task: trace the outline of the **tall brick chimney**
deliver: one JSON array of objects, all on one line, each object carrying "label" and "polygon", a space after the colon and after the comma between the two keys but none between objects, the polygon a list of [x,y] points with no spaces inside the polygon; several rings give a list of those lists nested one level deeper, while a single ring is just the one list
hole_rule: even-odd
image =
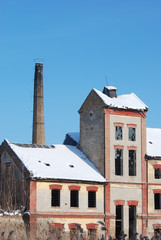
[{"label": "tall brick chimney", "polygon": [[34,86],[34,97],[33,116],[33,126],[32,143],[35,144],[40,144],[44,145],[45,143],[44,124],[44,113],[43,94],[43,64],[41,63],[36,63],[35,66]]}]

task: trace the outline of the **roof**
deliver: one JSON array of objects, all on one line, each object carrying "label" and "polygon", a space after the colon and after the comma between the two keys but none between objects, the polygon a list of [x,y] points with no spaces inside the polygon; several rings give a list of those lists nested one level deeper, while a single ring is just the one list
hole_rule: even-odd
[{"label": "roof", "polygon": [[122,95],[112,98],[108,96],[100,91],[96,89],[93,89],[93,90],[103,101],[105,105],[111,108],[127,109],[143,111],[147,111],[148,109],[148,107],[133,93]]},{"label": "roof", "polygon": [[161,158],[161,129],[155,128],[147,128],[147,156],[153,158]]},{"label": "roof", "polygon": [[40,147],[36,147],[26,145],[23,146],[11,143],[6,140],[9,146],[23,163],[28,170],[32,173],[32,178],[45,179],[54,179],[59,180],[57,179],[68,180],[78,180],[85,181],[98,182],[102,183],[107,181],[101,174],[98,170],[86,157],[78,148],[74,146],[64,145],[52,145],[55,147],[46,148]]},{"label": "roof", "polygon": [[76,143],[78,143],[80,139],[80,133],[78,132],[69,132],[71,133],[67,133],[69,137],[70,136],[75,142],[76,140]]}]

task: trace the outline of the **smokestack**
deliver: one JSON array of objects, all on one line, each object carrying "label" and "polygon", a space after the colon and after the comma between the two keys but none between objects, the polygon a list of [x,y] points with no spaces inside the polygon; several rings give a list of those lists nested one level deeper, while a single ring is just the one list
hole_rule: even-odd
[{"label": "smokestack", "polygon": [[44,113],[43,94],[43,64],[41,63],[36,63],[35,66],[34,86],[34,97],[33,116],[33,126],[32,143],[35,144],[40,144],[44,145],[45,143],[44,124]]}]

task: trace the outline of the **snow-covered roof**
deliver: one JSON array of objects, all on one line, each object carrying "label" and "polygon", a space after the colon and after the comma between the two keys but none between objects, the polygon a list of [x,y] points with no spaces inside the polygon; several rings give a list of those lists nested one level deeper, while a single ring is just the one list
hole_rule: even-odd
[{"label": "snow-covered roof", "polygon": [[105,88],[107,88],[109,90],[117,90],[117,88],[113,86],[105,86]]},{"label": "snow-covered roof", "polygon": [[108,96],[100,91],[96,89],[93,89],[96,93],[103,101],[108,107],[123,109],[130,109],[137,110],[141,111],[148,110],[148,107],[133,93],[117,96],[116,98],[114,97],[112,98]]},{"label": "snow-covered roof", "polygon": [[101,174],[98,170],[86,157],[78,148],[74,146],[64,145],[55,145],[51,148],[41,148],[25,147],[19,146],[13,143],[11,143],[6,140],[11,148],[19,158],[24,164],[29,171],[33,174],[32,176],[33,178],[48,179],[56,179],[77,180],[97,182],[106,182],[106,180]]},{"label": "snow-covered roof", "polygon": [[147,128],[147,156],[154,158],[158,158],[157,157],[161,158],[161,129],[155,128]]}]

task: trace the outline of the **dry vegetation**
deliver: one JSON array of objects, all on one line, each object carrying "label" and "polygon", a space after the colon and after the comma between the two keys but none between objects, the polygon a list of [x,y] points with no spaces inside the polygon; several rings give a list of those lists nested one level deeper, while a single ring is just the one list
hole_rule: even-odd
[{"label": "dry vegetation", "polygon": [[[89,236],[86,235],[83,231],[80,226],[76,226],[76,229],[72,229],[74,230],[69,233],[65,233],[64,229],[59,229],[47,230],[40,224],[38,225],[37,230],[37,236],[32,236],[32,233],[26,233],[26,227],[23,220],[21,216],[2,216],[4,217],[0,217],[0,240],[105,240],[105,235],[107,240],[115,240],[117,239],[112,239],[112,237],[107,237],[107,231],[104,226],[103,223],[99,222],[100,225],[102,229],[102,233],[103,233],[101,238],[98,238],[95,233],[93,233]],[[152,237],[143,236],[136,233],[136,235],[130,240],[161,240],[161,233],[160,231],[156,231]],[[119,240],[128,240],[127,235],[122,232],[120,236]]]}]

